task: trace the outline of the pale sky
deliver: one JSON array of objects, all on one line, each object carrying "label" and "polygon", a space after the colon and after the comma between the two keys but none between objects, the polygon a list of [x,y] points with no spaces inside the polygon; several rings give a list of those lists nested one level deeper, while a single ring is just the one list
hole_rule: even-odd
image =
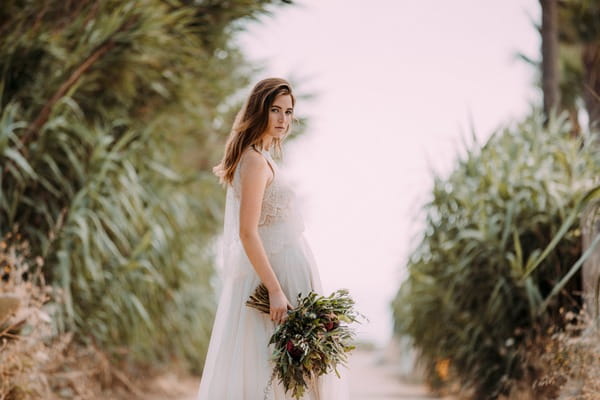
[{"label": "pale sky", "polygon": [[295,113],[310,118],[304,137],[284,144],[285,165],[297,183],[297,193],[302,200],[307,238],[318,262],[323,284],[327,292],[344,287],[350,289],[359,310],[369,317],[370,322],[359,327],[359,339],[384,346],[392,332],[391,302],[401,281],[406,259],[416,244],[420,227],[419,210],[427,200],[432,181],[431,167],[442,174],[450,171],[465,138],[470,142],[470,125],[473,121],[479,142],[483,142],[495,128],[527,114],[531,103],[540,101],[539,91],[533,87],[535,76],[533,68],[516,59],[517,51],[537,59],[541,40],[531,22],[539,19],[539,2],[535,0],[371,0],[299,0],[295,6],[281,7],[259,24],[251,23],[238,39],[250,61],[264,66],[264,72],[256,77],[279,76],[296,83],[297,93],[313,93],[316,98],[297,102]]}]

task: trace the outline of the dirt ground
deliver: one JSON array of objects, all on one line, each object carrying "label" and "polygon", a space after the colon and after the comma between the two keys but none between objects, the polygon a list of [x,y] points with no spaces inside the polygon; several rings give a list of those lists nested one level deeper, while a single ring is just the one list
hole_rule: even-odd
[{"label": "dirt ground", "polygon": [[[398,363],[384,350],[356,350],[351,356],[349,366],[349,378],[350,400],[426,400],[440,399],[430,394],[423,385],[416,383],[408,383],[400,379],[401,372],[398,367]],[[154,380],[148,392],[141,394],[138,399],[151,400],[195,400],[199,385],[199,378],[178,376],[174,374],[166,374]]]}]

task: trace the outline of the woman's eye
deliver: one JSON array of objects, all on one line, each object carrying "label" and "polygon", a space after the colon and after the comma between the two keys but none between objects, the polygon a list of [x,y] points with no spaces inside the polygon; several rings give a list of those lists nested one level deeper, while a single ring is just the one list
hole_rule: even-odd
[{"label": "woman's eye", "polygon": [[287,116],[288,115],[292,115],[292,111],[286,111]]},{"label": "woman's eye", "polygon": [[270,111],[274,112],[278,112],[278,109],[274,108]]}]

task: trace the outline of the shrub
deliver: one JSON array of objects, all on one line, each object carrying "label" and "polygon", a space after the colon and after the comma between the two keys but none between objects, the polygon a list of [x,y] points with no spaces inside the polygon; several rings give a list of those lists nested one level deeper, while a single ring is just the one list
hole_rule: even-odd
[{"label": "shrub", "polygon": [[232,40],[244,17],[254,18],[270,10],[275,1],[198,2],[185,0],[27,1],[5,0],[0,9],[0,161],[0,235],[17,225],[33,250],[44,258],[47,282],[64,290],[64,301],[56,321],[62,331],[74,332],[76,338],[118,356],[146,362],[184,358],[198,371],[202,366],[213,318],[214,300],[210,282],[213,273],[211,248],[214,236],[218,233],[223,194],[210,169],[218,159],[233,112],[237,111],[236,94],[247,85],[251,72]]},{"label": "shrub", "polygon": [[393,304],[397,333],[411,336],[419,351],[431,383],[441,385],[448,379],[457,380],[478,399],[494,398],[508,391],[513,383],[531,374],[522,356],[524,346],[558,319],[558,309],[578,309],[581,303],[579,277],[569,279],[581,265],[581,232],[577,223],[583,204],[599,194],[598,184],[600,157],[584,139],[575,140],[569,137],[568,128],[563,120],[554,120],[544,129],[540,116],[532,116],[515,127],[496,132],[483,147],[468,150],[448,178],[436,177],[431,200],[426,206],[426,222],[422,239],[408,261],[408,277],[401,285]]}]

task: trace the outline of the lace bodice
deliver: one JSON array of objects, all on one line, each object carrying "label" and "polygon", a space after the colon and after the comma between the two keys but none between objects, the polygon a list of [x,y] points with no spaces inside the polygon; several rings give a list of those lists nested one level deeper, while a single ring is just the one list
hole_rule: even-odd
[{"label": "lace bodice", "polygon": [[[300,218],[300,211],[297,205],[297,199],[291,185],[271,157],[268,151],[262,149],[261,153],[266,159],[274,173],[272,181],[266,186],[262,201],[261,214],[259,220],[259,227],[269,225],[291,219],[296,219]],[[244,154],[235,172],[233,183],[236,196],[240,199],[241,193],[241,187],[239,174],[243,166]],[[246,151],[254,151],[251,148]]]},{"label": "lace bodice", "polygon": [[[261,238],[266,253],[270,257],[301,241],[304,228],[304,224],[297,198],[290,181],[285,177],[285,172],[278,168],[268,152],[264,150],[260,152],[271,167],[274,173],[272,180],[268,182],[264,192],[258,226],[258,232]],[[231,277],[238,277],[252,272],[253,268],[246,256],[239,235],[239,218],[241,199],[241,189],[240,174],[244,167],[244,162],[249,151],[256,151],[248,148],[243,155],[235,170],[232,183],[227,189],[226,206],[224,221],[224,232],[222,241],[224,274]]]},{"label": "lace bodice", "polygon": [[[263,197],[260,216],[258,226],[258,230],[263,242],[264,248],[268,254],[275,254],[284,248],[286,244],[298,239],[304,230],[304,224],[296,195],[289,181],[283,172],[272,159],[267,150],[260,151],[274,172],[271,182],[267,184]],[[234,173],[233,185],[233,192],[238,201],[241,199],[241,193],[240,172],[243,168],[246,153],[244,153]],[[256,151],[251,148],[245,151]]]},{"label": "lace bodice", "polygon": [[[258,232],[267,255],[271,257],[301,242],[304,229],[304,222],[297,199],[291,184],[285,177],[283,171],[279,169],[267,151],[262,151],[261,153],[274,171],[273,179],[267,184],[263,197],[258,225]],[[248,153],[244,153],[234,172],[232,184],[227,187],[222,241],[220,241],[222,258],[221,262],[223,276],[227,279],[237,279],[255,271],[247,256],[240,239],[240,207],[242,194],[240,178],[240,172],[243,168]],[[247,148],[246,152],[255,150]]]}]

